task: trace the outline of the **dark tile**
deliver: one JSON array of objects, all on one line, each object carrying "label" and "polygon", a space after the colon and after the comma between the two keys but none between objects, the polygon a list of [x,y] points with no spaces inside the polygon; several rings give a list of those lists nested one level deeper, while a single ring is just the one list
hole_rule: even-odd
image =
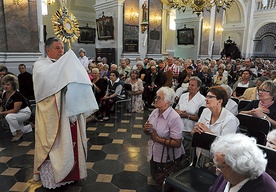
[{"label": "dark tile", "polygon": [[125,149],[124,145],[118,144],[111,144],[103,146],[102,151],[106,152],[108,154],[121,154],[125,152],[126,152],[126,147]]},{"label": "dark tile", "polygon": [[22,155],[14,157],[7,162],[8,166],[11,167],[23,168],[26,167],[32,167],[33,165],[34,160],[34,156],[33,155],[29,155],[23,154],[25,155]]},{"label": "dark tile", "polygon": [[119,192],[120,190],[115,186],[111,183],[98,183],[94,182],[96,183],[92,183],[82,187],[82,191],[80,192]]},{"label": "dark tile", "polygon": [[128,152],[120,155],[119,156],[118,160],[122,161],[125,164],[133,164],[140,165],[144,163],[145,162],[147,162],[147,157],[141,153],[137,152]]},{"label": "dark tile", "polygon": [[16,146],[19,144],[16,145],[7,147],[2,151],[0,152],[0,156],[5,156],[14,157],[26,154],[30,149],[29,147]]},{"label": "dark tile", "polygon": [[23,168],[18,171],[14,176],[16,178],[17,182],[28,182],[28,181],[33,179],[33,168],[31,167],[27,167],[29,168]]},{"label": "dark tile", "polygon": [[102,174],[114,174],[120,172],[124,170],[124,164],[119,161],[111,160],[101,160],[103,161],[96,162],[93,167],[93,171],[94,169],[97,173]]},{"label": "dark tile", "polygon": [[0,163],[0,174],[5,171],[8,167],[5,163]]},{"label": "dark tile", "polygon": [[142,164],[141,164],[138,169],[139,172],[148,177],[152,176],[151,175],[150,170],[150,162],[146,162]]},{"label": "dark tile", "polygon": [[88,150],[87,157],[87,161],[90,162],[94,162],[99,161],[105,159],[106,155],[106,153],[102,151],[98,150]]},{"label": "dark tile", "polygon": [[[126,139],[131,137],[132,133],[131,132],[127,130],[127,132],[118,132],[110,133],[109,136],[110,137],[113,139]],[[124,129],[126,128],[120,127],[120,129]]]},{"label": "dark tile", "polygon": [[109,137],[94,137],[90,139],[89,138],[89,143],[91,143],[93,145],[103,145],[107,144],[112,143],[113,139],[112,139]]},{"label": "dark tile", "polygon": [[121,189],[125,189],[138,190],[138,189],[143,187],[147,185],[147,177],[138,172],[123,171],[123,172],[118,173],[113,175],[112,182],[115,185],[119,188]]},{"label": "dark tile", "polygon": [[0,190],[4,192],[5,191],[9,191],[9,190],[16,182],[15,178],[11,176],[4,176],[0,175],[0,182],[1,180],[0,185]]}]

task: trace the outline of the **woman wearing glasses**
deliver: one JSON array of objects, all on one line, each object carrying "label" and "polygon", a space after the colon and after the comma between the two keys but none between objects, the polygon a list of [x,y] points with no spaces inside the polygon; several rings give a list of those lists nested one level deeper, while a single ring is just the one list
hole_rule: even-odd
[{"label": "woman wearing glasses", "polygon": [[272,128],[276,128],[276,105],[275,101],[276,97],[276,86],[274,82],[270,80],[267,80],[262,83],[259,89],[258,96],[259,96],[259,100],[254,100],[249,103],[246,107],[240,110],[241,115],[242,114],[247,114],[251,115],[255,117],[266,119],[271,123]]},{"label": "woman wearing glasses", "polygon": [[[162,87],[157,91],[155,100],[154,105],[156,109],[152,111],[147,121],[144,125],[144,132],[146,135],[150,135],[150,140],[149,153],[151,174],[153,179],[156,180],[156,175],[158,171],[166,165],[167,160],[172,162],[173,158],[173,152],[176,161],[180,161],[184,153],[184,149],[182,143],[182,133],[183,123],[178,113],[171,107],[174,101],[175,97],[175,93],[173,89],[166,87]],[[168,147],[169,154],[167,154],[167,147],[164,151],[163,150],[164,146]],[[165,152],[162,155],[162,151]],[[168,156],[170,157],[168,160]]]},{"label": "woman wearing glasses", "polygon": [[[239,125],[239,121],[231,112],[224,108],[228,101],[228,96],[226,91],[223,87],[219,86],[212,86],[208,91],[206,97],[206,107],[203,111],[198,121],[195,125],[193,131],[192,129],[192,134],[196,132],[201,133],[206,132],[214,134],[218,136],[225,135],[231,133],[236,133],[237,129]],[[201,155],[198,162],[198,166],[204,167],[207,162],[210,162],[210,156],[209,151],[198,148],[197,151],[198,156]]]}]

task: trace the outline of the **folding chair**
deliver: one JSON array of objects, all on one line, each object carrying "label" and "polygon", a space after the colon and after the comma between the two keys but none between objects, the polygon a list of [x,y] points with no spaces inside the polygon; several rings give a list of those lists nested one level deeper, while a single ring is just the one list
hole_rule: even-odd
[{"label": "folding chair", "polygon": [[203,111],[206,107],[205,106],[201,106],[199,109],[198,114],[199,119]]},{"label": "folding chair", "polygon": [[252,101],[249,100],[239,100],[238,107],[238,111],[239,111],[247,106],[249,102],[250,103]]},{"label": "folding chair", "polygon": [[194,133],[192,138],[193,156],[193,160],[190,166],[173,174],[165,179],[162,190],[164,192],[170,191],[171,192],[175,191],[180,192],[208,192],[210,187],[213,185],[217,177],[216,175],[204,169],[197,167],[196,166],[197,159],[196,156],[196,147],[199,147],[210,151],[210,147],[214,140],[215,140],[216,136],[212,134],[206,133],[198,134],[200,133]]},{"label": "folding chair", "polygon": [[133,91],[132,90],[132,88],[131,84],[124,84],[124,88],[123,88],[125,92],[125,98],[120,100],[117,100],[115,103],[114,110],[115,108],[115,116],[116,116],[118,111],[121,111],[121,117],[122,115],[124,110],[127,111],[129,110],[131,114],[132,112],[132,96],[129,92]]},{"label": "folding chair", "polygon": [[258,145],[259,144],[265,145],[266,141],[266,137],[271,128],[271,124],[268,120],[264,119],[262,119],[245,114],[238,114],[237,117],[239,119],[240,123],[239,129],[241,133],[243,133],[249,136],[250,137],[255,137],[257,141]]},{"label": "folding chair", "polygon": [[240,100],[238,98],[232,97],[230,98],[238,104]]},{"label": "folding chair", "polygon": [[276,162],[275,164],[276,160],[276,150],[275,150],[271,148],[265,147],[267,146],[259,145],[258,143],[258,147],[266,154],[266,158],[268,161],[266,169],[266,172],[270,174],[273,178],[275,181],[276,179]]}]

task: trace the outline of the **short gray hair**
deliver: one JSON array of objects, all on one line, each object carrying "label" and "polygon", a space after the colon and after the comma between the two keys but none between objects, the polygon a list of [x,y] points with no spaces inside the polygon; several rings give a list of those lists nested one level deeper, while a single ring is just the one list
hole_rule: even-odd
[{"label": "short gray hair", "polygon": [[86,52],[84,48],[80,48],[79,50],[79,54],[81,52],[86,53]]},{"label": "short gray hair", "polygon": [[220,86],[223,87],[226,91],[228,95],[229,99],[231,97],[232,93],[233,92],[231,87],[227,85],[224,84]]},{"label": "short gray hair", "polygon": [[196,76],[192,76],[189,81],[196,81],[197,83],[197,87],[201,87],[202,83],[201,79]]},{"label": "short gray hair", "polygon": [[167,87],[161,87],[157,92],[157,93],[162,92],[164,95],[164,101],[166,102],[170,102],[170,106],[171,105],[174,103],[176,94],[175,95],[175,91],[171,88]]},{"label": "short gray hair", "polygon": [[[262,150],[258,148],[255,138],[247,136],[243,134],[238,133],[236,134],[228,134],[221,136],[217,137],[211,146],[211,154],[214,155],[218,153],[224,154],[224,160],[226,164],[230,166],[233,171],[242,175],[244,175],[252,180],[257,178],[259,176],[265,171],[267,163],[266,156],[262,151]],[[216,164],[215,158],[214,161]]]}]

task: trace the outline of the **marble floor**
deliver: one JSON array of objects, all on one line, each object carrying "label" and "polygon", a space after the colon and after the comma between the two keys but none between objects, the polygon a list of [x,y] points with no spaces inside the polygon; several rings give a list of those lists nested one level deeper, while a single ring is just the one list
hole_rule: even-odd
[{"label": "marble floor", "polygon": [[118,113],[109,120],[104,122],[87,121],[87,131],[88,151],[87,166],[88,176],[86,180],[76,182],[54,190],[48,190],[43,187],[41,183],[33,181],[34,140],[34,136],[33,132],[26,134],[19,142],[11,143],[11,133],[0,126],[0,192],[11,191],[37,192],[54,191],[85,192],[156,192],[157,188],[154,181],[150,178],[149,163],[147,159],[148,143],[148,137],[142,132],[142,126],[151,111],[147,110],[143,113]]}]

